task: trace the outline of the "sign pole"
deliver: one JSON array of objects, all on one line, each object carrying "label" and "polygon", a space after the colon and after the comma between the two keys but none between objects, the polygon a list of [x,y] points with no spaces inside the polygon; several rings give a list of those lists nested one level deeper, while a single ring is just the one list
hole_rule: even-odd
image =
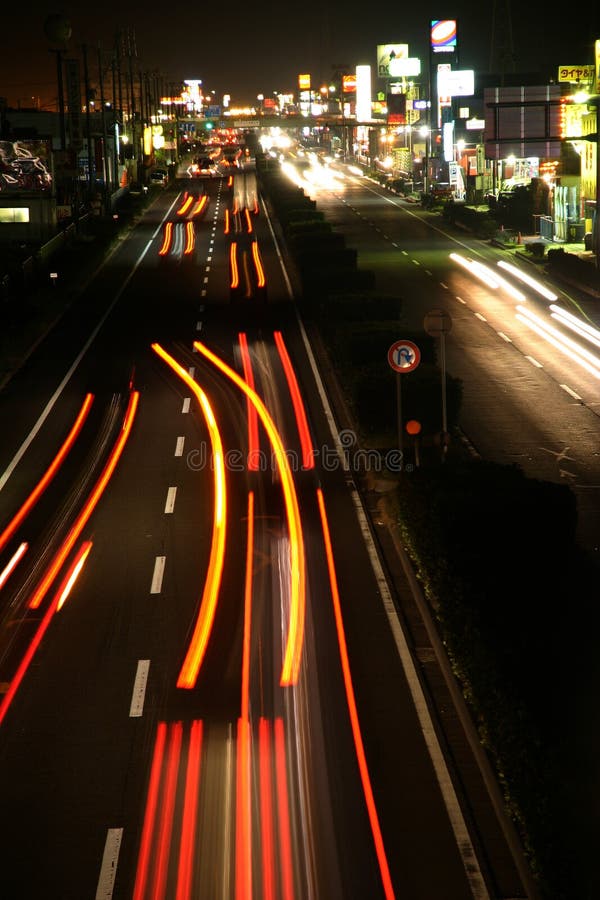
[{"label": "sign pole", "polygon": [[403,460],[402,404],[401,399],[401,374],[413,371],[419,365],[421,356],[420,349],[410,340],[398,340],[393,343],[388,350],[387,356],[389,365],[396,373],[396,392],[398,447],[400,453],[401,465]]},{"label": "sign pole", "polygon": [[403,440],[402,417],[401,390],[401,376],[400,372],[396,372],[396,388],[397,410],[397,421],[398,443],[398,448],[400,455],[402,469],[403,468],[402,464],[403,456]]}]

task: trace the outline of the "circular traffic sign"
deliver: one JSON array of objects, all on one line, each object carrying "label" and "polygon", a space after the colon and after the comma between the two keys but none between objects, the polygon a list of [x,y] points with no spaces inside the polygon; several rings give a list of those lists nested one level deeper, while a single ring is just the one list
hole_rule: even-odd
[{"label": "circular traffic sign", "polygon": [[424,318],[424,328],[427,333],[432,336],[438,336],[449,333],[452,327],[452,320],[450,315],[443,309],[437,308],[429,311]]},{"label": "circular traffic sign", "polygon": [[393,343],[388,351],[388,361],[392,369],[398,372],[405,373],[413,371],[419,364],[421,356],[420,350],[412,341],[406,340],[399,340]]}]

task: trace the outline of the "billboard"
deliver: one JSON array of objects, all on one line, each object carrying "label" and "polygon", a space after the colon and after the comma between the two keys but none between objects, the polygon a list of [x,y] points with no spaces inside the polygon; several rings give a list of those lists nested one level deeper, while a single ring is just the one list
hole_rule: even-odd
[{"label": "billboard", "polygon": [[388,44],[377,46],[377,77],[384,78],[392,77],[394,73],[391,72],[390,65],[396,60],[408,58],[408,44]]},{"label": "billboard", "polygon": [[451,70],[440,66],[438,70],[438,93],[440,97],[467,96],[474,96],[474,70]]},{"label": "billboard", "polygon": [[456,20],[431,20],[430,25],[430,45],[432,53],[454,53],[457,48],[457,24]]},{"label": "billboard", "polygon": [[389,71],[391,77],[401,77],[410,78],[419,76],[421,73],[421,62],[419,58],[411,57],[397,58],[390,60]]},{"label": "billboard", "polygon": [[42,191],[48,191],[52,190],[51,157],[51,139],[45,140],[20,140],[14,141],[0,140],[0,193]]}]

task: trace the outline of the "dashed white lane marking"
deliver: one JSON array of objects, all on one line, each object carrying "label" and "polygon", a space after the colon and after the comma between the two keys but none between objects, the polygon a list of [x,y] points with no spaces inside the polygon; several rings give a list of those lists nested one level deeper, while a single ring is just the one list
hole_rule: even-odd
[{"label": "dashed white lane marking", "polygon": [[512,339],[506,335],[506,334],[501,331],[497,331],[498,335],[504,340],[509,343],[512,343]]},{"label": "dashed white lane marking", "polygon": [[189,413],[190,408],[191,398],[184,398],[183,403],[182,409],[182,413],[185,414]]},{"label": "dashed white lane marking", "polygon": [[155,560],[154,570],[152,579],[150,593],[155,594],[160,593],[162,586],[162,582],[164,573],[166,558],[165,556],[158,556]]},{"label": "dashed white lane marking", "polygon": [[448,285],[443,282],[439,282],[440,286],[445,289],[448,290]]},{"label": "dashed white lane marking", "polygon": [[123,828],[110,828],[107,833],[100,873],[95,896],[95,900],[111,900],[114,888],[119,854],[122,841],[123,832]]},{"label": "dashed white lane marking", "polygon": [[138,660],[136,674],[131,699],[129,717],[142,717],[150,663],[150,660]]},{"label": "dashed white lane marking", "polygon": [[529,355],[525,355],[525,358],[530,361],[533,365],[539,368],[543,368],[543,365],[533,357]]},{"label": "dashed white lane marking", "polygon": [[576,400],[581,401],[582,399],[576,392],[571,389],[568,385],[564,384],[560,384],[560,387]]},{"label": "dashed white lane marking", "polygon": [[203,325],[202,321],[198,321],[196,324],[196,331],[201,331]]},{"label": "dashed white lane marking", "polygon": [[173,454],[177,457],[181,457],[183,454],[184,445],[185,441],[185,436],[179,436],[176,443],[175,454]]},{"label": "dashed white lane marking", "polygon": [[173,514],[174,508],[177,490],[177,486],[170,486],[167,493],[167,497],[164,510],[165,514]]},{"label": "dashed white lane marking", "polygon": [[466,305],[466,301],[462,298],[460,296],[456,295],[455,299],[464,305]]},{"label": "dashed white lane marking", "polygon": [[195,368],[196,367],[192,366],[188,368],[188,373],[192,379],[195,375]]},{"label": "dashed white lane marking", "polygon": [[487,322],[487,320],[481,313],[477,312],[476,311],[474,315],[482,321],[485,322]]}]

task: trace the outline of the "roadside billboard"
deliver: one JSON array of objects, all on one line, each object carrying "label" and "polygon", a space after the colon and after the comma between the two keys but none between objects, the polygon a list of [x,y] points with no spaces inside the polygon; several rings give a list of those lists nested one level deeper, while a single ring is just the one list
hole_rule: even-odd
[{"label": "roadside billboard", "polygon": [[51,191],[52,187],[51,150],[51,139],[44,140],[20,140],[14,141],[0,140],[0,193],[37,192]]}]

